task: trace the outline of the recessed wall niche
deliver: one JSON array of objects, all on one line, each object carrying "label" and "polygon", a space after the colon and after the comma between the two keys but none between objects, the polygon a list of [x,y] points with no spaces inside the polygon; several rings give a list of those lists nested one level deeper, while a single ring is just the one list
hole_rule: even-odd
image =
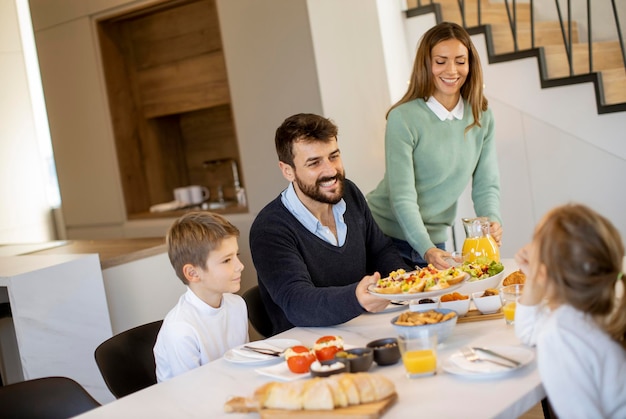
[{"label": "recessed wall niche", "polygon": [[173,188],[190,185],[201,185],[210,188],[212,201],[222,200],[234,205],[218,207],[224,212],[246,212],[245,205],[236,205],[238,187],[243,187],[238,146],[233,121],[226,70],[222,48],[217,12],[214,0],[186,0],[163,2],[151,7],[108,18],[98,22],[98,34],[119,166],[128,218],[155,216],[148,211],[152,205],[173,201]]}]

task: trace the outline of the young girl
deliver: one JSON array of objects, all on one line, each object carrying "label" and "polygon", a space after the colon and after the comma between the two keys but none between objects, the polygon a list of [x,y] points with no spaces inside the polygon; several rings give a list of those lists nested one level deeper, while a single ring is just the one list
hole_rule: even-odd
[{"label": "young girl", "polygon": [[391,237],[410,266],[432,264],[438,268],[449,268],[445,259],[451,255],[444,250],[449,228],[456,218],[457,201],[471,179],[472,183],[472,197],[476,215],[488,217],[492,221],[491,234],[499,244],[501,238],[500,189],[495,142],[493,115],[483,94],[483,77],[479,56],[467,31],[455,23],[443,22],[428,30],[421,39],[416,55],[408,89],[403,98],[393,105],[388,113],[385,140],[386,171],[383,179],[367,198],[373,216],[384,233]]},{"label": "young girl", "polygon": [[619,233],[609,221],[586,206],[570,204],[553,209],[538,224],[532,242],[517,253],[516,261],[527,276],[526,284],[515,313],[515,331],[521,341],[529,345],[536,345],[539,372],[549,400],[558,417],[567,418],[626,418],[626,348],[625,344],[626,322],[626,300],[623,296],[624,286],[623,266],[624,246]]}]

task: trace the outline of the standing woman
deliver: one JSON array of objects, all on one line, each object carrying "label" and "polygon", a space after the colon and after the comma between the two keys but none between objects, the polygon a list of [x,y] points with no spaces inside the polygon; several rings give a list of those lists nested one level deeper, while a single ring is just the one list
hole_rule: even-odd
[{"label": "standing woman", "polygon": [[495,143],[493,115],[483,94],[483,76],[478,54],[468,33],[456,23],[443,22],[427,31],[420,41],[407,93],[388,111],[385,140],[386,172],[382,181],[367,197],[372,214],[380,227],[394,242],[407,262],[413,265],[424,266],[429,263],[440,269],[450,267],[444,259],[451,255],[445,251],[446,232],[456,219],[457,201],[471,178],[472,198],[476,215],[488,217],[491,223],[491,234],[499,245],[501,241],[500,186]]}]

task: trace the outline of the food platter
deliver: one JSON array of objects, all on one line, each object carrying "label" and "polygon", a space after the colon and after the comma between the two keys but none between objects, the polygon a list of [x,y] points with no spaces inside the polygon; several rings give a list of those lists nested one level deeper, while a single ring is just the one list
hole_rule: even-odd
[{"label": "food platter", "polygon": [[417,299],[427,298],[431,297],[435,297],[454,291],[462,287],[467,279],[447,288],[431,291],[426,291],[414,293],[408,293],[390,294],[374,292],[372,289],[375,286],[371,285],[368,289],[369,293],[375,296],[383,298],[390,300],[396,300],[403,301]]}]

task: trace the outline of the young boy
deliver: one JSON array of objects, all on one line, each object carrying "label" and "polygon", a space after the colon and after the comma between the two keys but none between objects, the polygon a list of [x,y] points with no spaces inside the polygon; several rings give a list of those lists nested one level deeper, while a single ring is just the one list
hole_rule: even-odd
[{"label": "young boy", "polygon": [[216,214],[205,212],[191,212],[177,219],[168,231],[167,242],[169,259],[177,275],[188,288],[176,305],[166,316],[157,338],[154,350],[157,380],[161,382],[207,363],[222,356],[229,349],[248,342],[248,329],[247,308],[243,298],[235,294],[240,289],[241,273],[244,267],[238,257],[238,244],[239,230],[224,218]]}]

